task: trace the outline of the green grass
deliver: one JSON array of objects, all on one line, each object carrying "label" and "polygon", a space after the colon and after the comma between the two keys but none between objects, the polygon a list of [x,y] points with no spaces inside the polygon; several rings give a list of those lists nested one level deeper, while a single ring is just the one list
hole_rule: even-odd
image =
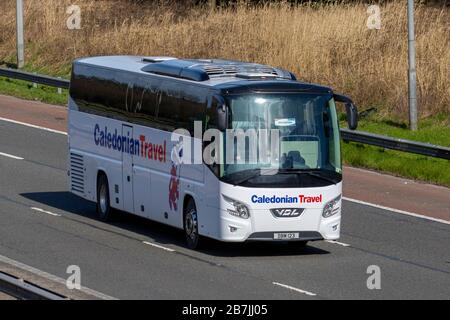
[{"label": "green grass", "polygon": [[[418,155],[350,142],[348,143],[342,142],[343,161],[347,165],[371,169],[417,180],[419,180],[450,187],[450,161],[446,160]],[[385,120],[361,120],[358,130],[411,140],[425,142],[443,146],[450,147],[450,130],[448,122],[448,115],[438,115],[431,118],[420,120],[419,125],[419,130],[415,132],[410,131],[405,123]],[[343,123],[341,127],[346,127]]]},{"label": "green grass", "polygon": [[398,122],[390,120],[378,120],[372,119],[359,121],[358,130],[405,139],[417,141],[450,147],[450,115],[441,114],[425,119],[419,119],[419,131],[412,131],[408,129],[407,123],[398,121]]},{"label": "green grass", "polygon": [[0,78],[0,94],[15,96],[23,99],[40,101],[51,104],[62,105],[66,105],[68,97],[68,90],[63,89],[61,94],[58,94],[58,89],[53,87],[46,86],[40,85],[33,86],[33,84],[29,82],[1,77]]}]

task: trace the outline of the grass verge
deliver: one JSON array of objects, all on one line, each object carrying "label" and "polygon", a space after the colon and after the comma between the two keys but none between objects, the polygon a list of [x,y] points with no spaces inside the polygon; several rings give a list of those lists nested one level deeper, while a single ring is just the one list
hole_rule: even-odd
[{"label": "grass verge", "polygon": [[41,101],[46,103],[60,105],[67,105],[68,91],[63,88],[60,95],[57,88],[40,85],[34,85],[29,82],[1,77],[0,78],[0,94],[15,96],[21,98],[29,100]]},{"label": "grass verge", "polygon": [[[392,174],[399,176],[441,185],[450,187],[450,161],[381,148],[352,142],[346,143],[342,143],[343,160],[345,164],[350,166],[371,169]],[[450,130],[448,122],[448,116],[442,115],[420,121],[419,131],[413,132],[408,129],[405,123],[380,120],[361,120],[358,130],[411,140],[425,142],[443,146],[450,147]]]}]

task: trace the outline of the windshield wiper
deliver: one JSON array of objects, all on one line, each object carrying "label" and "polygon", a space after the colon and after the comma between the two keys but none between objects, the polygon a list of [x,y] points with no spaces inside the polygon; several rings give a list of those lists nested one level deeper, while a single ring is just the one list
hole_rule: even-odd
[{"label": "windshield wiper", "polygon": [[320,175],[319,175],[315,173],[310,171],[306,171],[306,173],[310,175],[311,176],[312,176],[322,179],[322,180],[330,182],[334,184],[336,184],[338,183],[334,180],[330,178]]},{"label": "windshield wiper", "polygon": [[234,186],[239,185],[248,181],[254,178],[258,177],[262,175],[262,171],[274,171],[276,174],[277,170],[278,169],[265,169],[257,168],[259,169],[254,169],[246,170],[245,172],[249,171],[254,173],[247,176],[239,180],[232,183]]},{"label": "windshield wiper", "polygon": [[[302,169],[268,169],[265,171],[273,171],[274,174],[280,173],[281,174],[293,173],[298,175],[301,174],[306,174],[323,180],[333,184],[339,183],[330,178],[320,175],[315,172],[320,172],[319,170],[315,171],[312,169],[306,169],[308,170]],[[234,186],[242,184],[254,178],[261,176],[264,169],[258,168],[260,169],[251,169],[235,173],[237,174],[241,174],[244,172],[253,172],[247,175],[243,178],[239,180],[235,181],[230,181]],[[233,179],[227,178],[231,180]]]},{"label": "windshield wiper", "polygon": [[319,171],[308,170],[302,169],[282,169],[281,168],[280,173],[290,173],[303,174],[307,174],[314,177],[321,179],[325,181],[330,182],[333,184],[337,184],[338,183],[334,180],[330,178],[323,176],[319,174],[316,174],[316,172],[321,172]]},{"label": "windshield wiper", "polygon": [[235,175],[241,174],[244,172],[254,172],[254,173],[247,175],[243,178],[239,180],[235,181],[232,181],[235,179],[228,177],[228,180],[232,180],[230,182],[234,185],[234,186],[239,185],[260,175],[259,169],[251,169],[247,170],[234,173],[237,174]]}]

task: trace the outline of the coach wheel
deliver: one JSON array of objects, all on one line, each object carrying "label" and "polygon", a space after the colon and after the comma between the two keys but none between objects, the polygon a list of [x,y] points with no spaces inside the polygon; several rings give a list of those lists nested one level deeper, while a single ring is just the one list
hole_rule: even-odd
[{"label": "coach wheel", "polygon": [[193,200],[191,199],[184,210],[184,228],[187,244],[190,249],[197,249],[199,240],[198,223],[198,218],[195,204]]},{"label": "coach wheel", "polygon": [[109,192],[109,187],[107,177],[103,174],[101,174],[98,179],[97,186],[97,213],[100,220],[104,221],[108,221],[110,218],[111,212]]}]

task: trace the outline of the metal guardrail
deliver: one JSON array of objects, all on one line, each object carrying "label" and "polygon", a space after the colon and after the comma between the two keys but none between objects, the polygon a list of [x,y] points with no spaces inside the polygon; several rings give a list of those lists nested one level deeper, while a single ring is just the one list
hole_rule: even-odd
[{"label": "metal guardrail", "polygon": [[66,297],[50,291],[18,278],[4,272],[0,272],[0,291],[5,293],[18,299],[25,300],[67,300]]},{"label": "metal guardrail", "polygon": [[69,88],[70,82],[71,81],[63,79],[42,75],[40,75],[28,72],[11,69],[5,68],[0,68],[0,76],[21,80],[27,81],[39,84],[60,88],[67,89]]},{"label": "metal guardrail", "polygon": [[381,135],[358,131],[352,131],[348,129],[341,129],[341,136],[344,141],[350,141],[389,149],[422,155],[450,160],[450,148],[430,144],[407,140],[385,136]]},{"label": "metal guardrail", "polygon": [[[341,136],[344,141],[348,141],[381,147],[383,148],[411,153],[432,157],[450,160],[450,148],[424,143],[401,139],[380,135],[358,131],[353,131],[346,129],[341,129]],[[0,76],[22,80],[45,85],[68,89],[70,84],[69,80],[60,79],[43,75],[39,75],[27,72],[4,68],[0,68]]]}]

